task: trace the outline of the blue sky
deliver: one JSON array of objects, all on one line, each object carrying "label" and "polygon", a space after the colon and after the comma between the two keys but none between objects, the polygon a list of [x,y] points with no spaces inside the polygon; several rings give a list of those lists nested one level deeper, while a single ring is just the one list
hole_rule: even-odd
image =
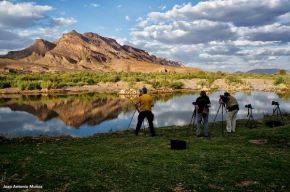
[{"label": "blue sky", "polygon": [[29,46],[38,38],[54,41],[65,33],[75,29],[78,33],[93,32],[102,36],[114,38],[121,44],[125,44],[142,49],[157,56],[182,62],[185,66],[196,67],[211,71],[245,71],[260,68],[276,68],[289,69],[290,57],[290,0],[222,0],[200,1],[166,0],[149,0],[145,1],[127,0],[58,0],[40,1],[11,0],[9,1],[0,1],[0,54],[5,54],[11,50],[18,50]]}]

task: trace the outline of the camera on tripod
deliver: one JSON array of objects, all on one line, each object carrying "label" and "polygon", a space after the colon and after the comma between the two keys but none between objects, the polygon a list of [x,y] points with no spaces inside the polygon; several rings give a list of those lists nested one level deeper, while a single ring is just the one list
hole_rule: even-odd
[{"label": "camera on tripod", "polygon": [[252,105],[251,104],[247,104],[246,106],[245,104],[245,108],[252,108]]},{"label": "camera on tripod", "polygon": [[279,105],[279,103],[274,101],[273,100],[271,104],[274,105]]}]

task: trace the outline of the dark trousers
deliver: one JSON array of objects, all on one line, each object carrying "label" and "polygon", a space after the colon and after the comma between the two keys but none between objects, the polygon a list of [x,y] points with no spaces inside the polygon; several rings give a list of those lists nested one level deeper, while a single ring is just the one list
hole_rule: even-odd
[{"label": "dark trousers", "polygon": [[151,111],[142,111],[144,112],[140,112],[138,116],[138,122],[136,127],[135,134],[138,135],[140,129],[143,121],[144,121],[145,117],[147,118],[149,124],[149,128],[152,136],[155,136],[156,135],[155,132],[153,124],[153,121],[154,117]]}]

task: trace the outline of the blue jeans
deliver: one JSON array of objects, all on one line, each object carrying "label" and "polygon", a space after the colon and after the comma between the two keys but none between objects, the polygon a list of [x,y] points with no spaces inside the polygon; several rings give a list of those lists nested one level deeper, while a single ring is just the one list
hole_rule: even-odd
[{"label": "blue jeans", "polygon": [[204,125],[204,135],[207,136],[209,135],[208,128],[208,112],[207,114],[199,113],[197,115],[197,133],[196,131],[197,136],[200,136],[201,128],[200,128],[201,126],[201,122],[203,118],[204,123],[203,121]]}]

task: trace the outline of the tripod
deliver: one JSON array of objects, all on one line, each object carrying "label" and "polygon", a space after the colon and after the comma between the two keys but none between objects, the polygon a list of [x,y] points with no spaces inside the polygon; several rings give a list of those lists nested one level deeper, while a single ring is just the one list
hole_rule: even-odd
[{"label": "tripod", "polygon": [[256,125],[252,114],[252,109],[255,109],[251,107],[248,107],[248,113],[247,117],[249,117],[247,122],[245,126],[246,128],[249,122],[250,127],[251,129],[253,124],[256,129]]},{"label": "tripod", "polygon": [[222,123],[221,130],[223,134],[223,123],[224,119],[223,121],[224,111],[227,112],[226,109],[225,104],[220,104],[220,105],[217,112],[212,125],[211,128],[213,128],[216,118],[219,112],[220,108],[222,108]]},{"label": "tripod", "polygon": [[273,109],[273,113],[270,120],[270,122],[275,115],[276,117],[276,125],[278,125],[279,121],[279,114],[282,121],[281,123],[283,123],[280,125],[284,125],[284,122],[282,114],[278,103],[276,106],[277,107]]},{"label": "tripod", "polygon": [[[189,122],[188,131],[187,131],[187,135],[189,134],[190,131],[190,127],[192,120],[193,120],[193,126],[192,126],[192,131],[194,127],[194,123],[196,118],[196,109],[194,109],[193,113],[191,118],[190,123]],[[194,120],[193,120],[194,119]]]},{"label": "tripod", "polygon": [[[137,110],[136,108],[130,121],[130,122],[127,129],[129,129],[132,121],[132,122],[133,118]],[[145,128],[144,119],[142,123],[144,127],[144,136],[146,134],[146,127]],[[145,119],[145,118],[144,118]],[[148,120],[147,121],[148,121]],[[149,123],[148,123],[149,124]]]}]

